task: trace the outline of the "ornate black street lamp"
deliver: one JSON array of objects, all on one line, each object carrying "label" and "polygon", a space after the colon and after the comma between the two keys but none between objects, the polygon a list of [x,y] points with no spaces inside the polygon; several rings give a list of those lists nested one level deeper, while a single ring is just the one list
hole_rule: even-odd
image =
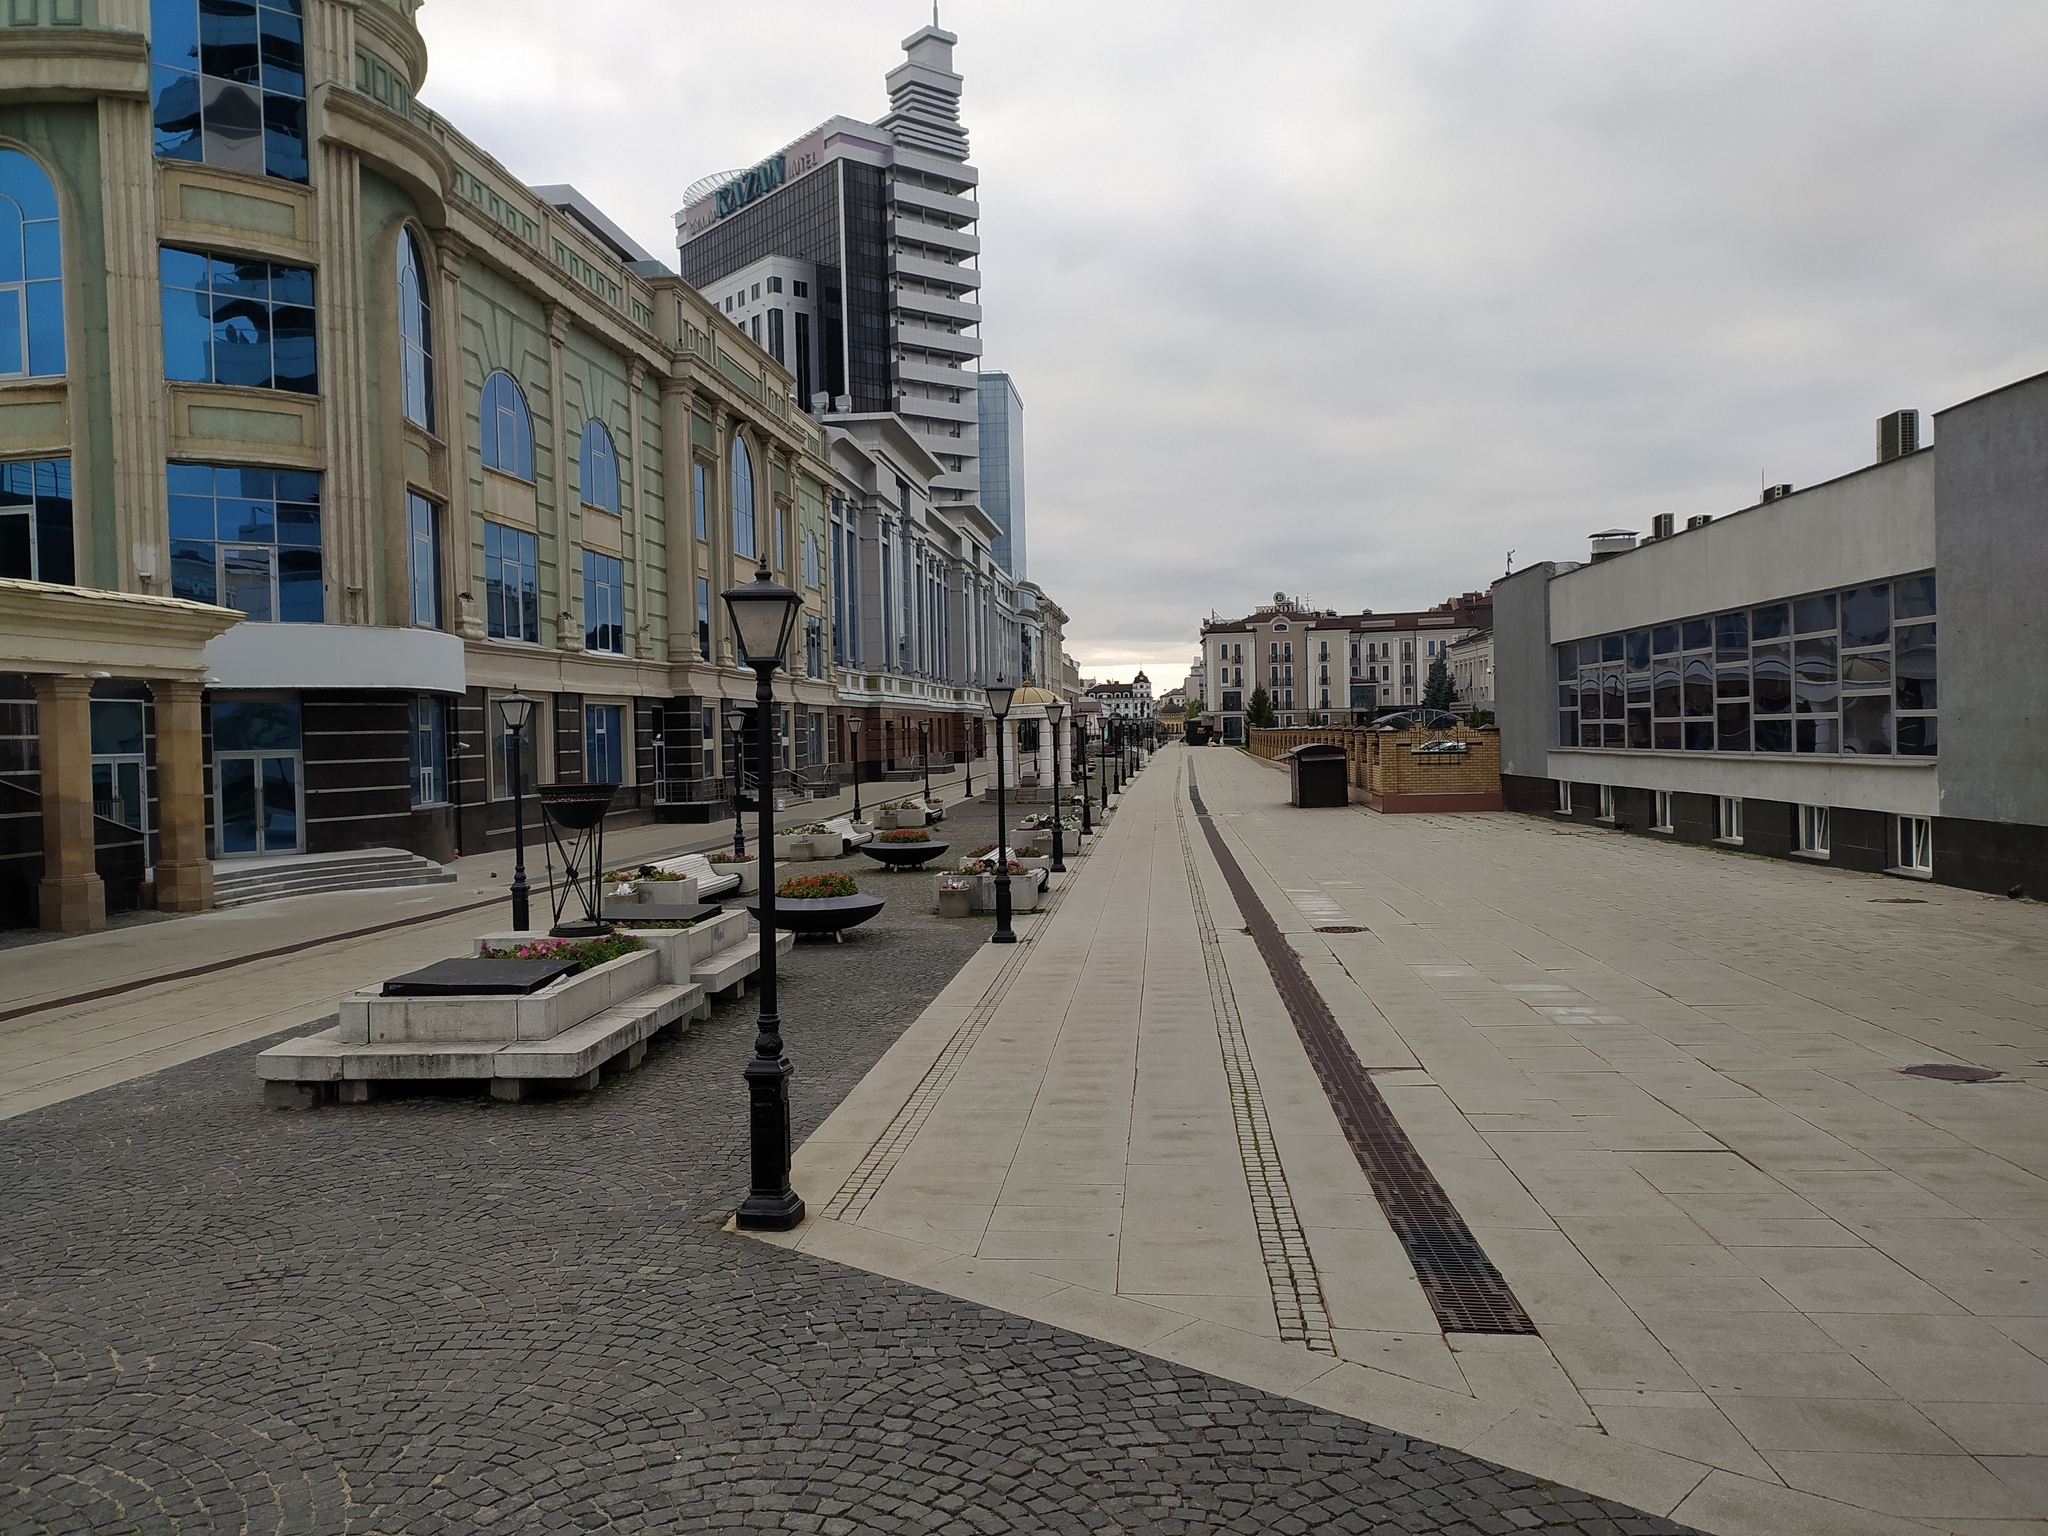
[{"label": "ornate black street lamp", "polygon": [[1106,716],[1101,721],[1098,733],[1101,779],[1101,796],[1100,809],[1106,820],[1109,810],[1112,770],[1109,751],[1111,723]]},{"label": "ornate black street lamp", "polygon": [[1086,717],[1077,708],[1074,721],[1075,755],[1079,767],[1082,817],[1079,835],[1082,840],[1093,834],[1089,780],[1088,750],[1089,742]]},{"label": "ornate black street lamp", "polygon": [[1060,789],[1061,766],[1057,728],[1063,716],[1065,706],[1055,699],[1044,705],[1048,728],[1052,736],[1052,757],[1054,768],[1054,780],[1051,872],[1066,873],[1063,854],[1062,812]]},{"label": "ornate black street lamp", "polygon": [[724,716],[731,742],[728,759],[732,772],[732,802],[735,821],[734,852],[736,857],[744,859],[746,852],[742,795],[744,765],[743,730],[747,715],[736,701],[727,705]]},{"label": "ornate black street lamp", "polygon": [[523,932],[530,928],[530,893],[524,863],[523,825],[523,755],[524,735],[535,701],[521,694],[515,686],[512,692],[498,702],[507,727],[507,748],[513,800],[515,865],[510,890],[513,930]]},{"label": "ornate black street lamp", "polygon": [[1012,915],[1006,814],[1004,752],[1005,720],[1011,706],[1016,688],[1000,678],[985,690],[996,728],[996,761],[998,836],[995,882],[996,928],[992,938],[993,943],[1015,943],[1018,939],[1011,926]]},{"label": "ornate black street lamp", "polygon": [[966,746],[964,755],[966,776],[965,797],[969,803],[973,799],[972,780],[972,763],[974,752],[972,737],[974,732],[971,725],[965,729]]},{"label": "ornate black street lamp", "polygon": [[847,724],[851,740],[854,803],[852,813],[852,822],[859,823],[861,819],[860,793],[861,761],[859,748],[861,724],[860,718],[855,715],[849,717]]},{"label": "ornate black street lamp", "polygon": [[784,1055],[776,997],[777,934],[773,853],[773,806],[766,789],[773,772],[772,674],[783,664],[801,602],[799,594],[773,580],[764,562],[753,581],[722,593],[744,660],[756,673],[758,843],[763,869],[758,895],[760,937],[758,1030],[754,1056],[745,1069],[750,1103],[751,1189],[735,1215],[738,1227],[755,1230],[789,1230],[804,1218],[805,1204],[790,1186],[791,1136],[787,1083],[794,1069]]},{"label": "ornate black street lamp", "polygon": [[923,796],[925,807],[930,808],[932,804],[929,765],[930,726],[931,722],[929,716],[918,720],[917,728],[919,736],[923,778]]}]

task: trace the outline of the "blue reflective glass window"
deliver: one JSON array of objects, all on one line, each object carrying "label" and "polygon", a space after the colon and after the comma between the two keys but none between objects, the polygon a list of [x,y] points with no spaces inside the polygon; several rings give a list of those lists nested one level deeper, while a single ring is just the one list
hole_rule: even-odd
[{"label": "blue reflective glass window", "polygon": [[205,382],[316,394],[318,385],[311,270],[165,248],[160,253],[166,378],[176,382]]},{"label": "blue reflective glass window", "polygon": [[153,0],[151,8],[151,55],[154,63],[196,73],[199,65],[199,22],[197,5],[189,0]]},{"label": "blue reflective glass window", "polygon": [[732,447],[731,462],[733,537],[733,550],[736,555],[751,559],[757,556],[755,488],[751,456],[744,440],[735,436]]},{"label": "blue reflective glass window", "polygon": [[264,751],[296,752],[302,749],[302,732],[299,703],[294,701],[240,700],[215,699],[210,708],[212,741],[215,751]]},{"label": "blue reflective glass window", "polygon": [[172,539],[192,539],[211,540],[216,537],[213,502],[210,497],[198,497],[173,494],[169,502],[169,518],[170,532]]},{"label": "blue reflective glass window", "polygon": [[1705,619],[1688,619],[1681,623],[1682,649],[1687,652],[1706,650],[1713,646],[1713,634],[1712,621]]},{"label": "blue reflective glass window", "polygon": [[510,375],[501,370],[492,373],[484,382],[480,402],[482,463],[487,467],[529,482],[534,479],[531,420],[523,395]]},{"label": "blue reflective glass window", "polygon": [[303,99],[305,95],[303,25],[298,16],[266,5],[258,17],[261,81],[265,92]]},{"label": "blue reflective glass window", "polygon": [[154,151],[158,157],[200,162],[203,154],[201,99],[198,75],[168,68],[159,65],[152,70]]},{"label": "blue reflective glass window", "polygon": [[60,224],[54,185],[39,163],[17,150],[0,150],[0,377],[58,377],[66,372]]},{"label": "blue reflective glass window", "polygon": [[492,637],[538,643],[537,540],[533,534],[487,521],[485,525],[485,572],[487,633]]},{"label": "blue reflective glass window", "polygon": [[[322,622],[324,613],[318,474],[238,466],[172,464],[165,469],[170,503],[173,595],[240,608],[254,621]],[[284,491],[293,499],[279,501]]]},{"label": "blue reflective glass window", "polygon": [[67,459],[0,463],[0,577],[71,585],[75,580],[70,463]]},{"label": "blue reflective glass window", "polygon": [[1891,596],[1889,584],[1876,585],[1843,591],[1840,595],[1842,645],[1846,648],[1882,645],[1890,641],[1891,619]]},{"label": "blue reflective glass window", "polygon": [[1718,614],[1714,622],[1716,651],[1721,657],[1746,660],[1749,652],[1748,616],[1746,612]]},{"label": "blue reflective glass window", "polygon": [[199,0],[200,71],[205,75],[249,85],[260,84],[260,37],[256,5],[250,0]]},{"label": "blue reflective glass window", "polygon": [[622,654],[623,649],[622,597],[623,569],[620,559],[585,550],[584,557],[585,646],[588,651]]},{"label": "blue reflective glass window", "polygon": [[403,411],[406,419],[429,431],[434,430],[433,355],[429,270],[421,257],[416,238],[410,229],[403,229],[398,240],[397,280],[401,353],[401,376]]},{"label": "blue reflective glass window", "polygon": [[701,540],[708,539],[708,494],[707,485],[708,475],[707,466],[697,462],[693,467],[693,480],[695,519],[695,536]]},{"label": "blue reflective glass window", "polygon": [[206,541],[173,541],[170,553],[172,596],[189,601],[212,604],[216,601],[215,545],[210,539]]},{"label": "blue reflective glass window", "polygon": [[1925,575],[1906,578],[1893,583],[1894,615],[1899,620],[1930,617],[1936,612],[1935,575],[1931,573]]},{"label": "blue reflective glass window", "polygon": [[322,562],[319,550],[284,548],[278,553],[279,617],[282,622],[319,623],[323,617]]},{"label": "blue reflective glass window", "polygon": [[580,497],[584,504],[601,508],[616,515],[621,511],[620,479],[612,437],[602,423],[593,418],[584,427],[579,449]]}]

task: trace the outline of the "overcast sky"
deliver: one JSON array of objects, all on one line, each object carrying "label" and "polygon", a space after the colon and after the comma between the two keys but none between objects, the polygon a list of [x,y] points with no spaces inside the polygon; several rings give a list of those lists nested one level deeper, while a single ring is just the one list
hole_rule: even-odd
[{"label": "overcast sky", "polygon": [[[1584,558],[1589,532],[1753,504],[1761,480],[1809,485],[1869,462],[1876,416],[1907,405],[1930,412],[2048,367],[2048,11],[2038,0],[1655,3],[1651,1],[945,0],[983,203],[985,365],[1012,371],[1026,399],[1030,575],[1072,614],[1067,644],[1086,674],[1179,683],[1207,612],[1238,616],[1279,589],[1342,610],[1423,607],[1540,558]],[[529,183],[572,182],[671,263],[680,190],[703,174],[753,163],[833,113],[879,117],[901,40],[930,16],[916,0],[431,0],[419,14],[433,53],[425,100]]]}]

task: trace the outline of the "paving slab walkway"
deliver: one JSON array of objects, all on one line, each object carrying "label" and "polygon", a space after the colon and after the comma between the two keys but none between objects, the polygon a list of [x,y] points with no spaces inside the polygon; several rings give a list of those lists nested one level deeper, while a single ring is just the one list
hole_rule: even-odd
[{"label": "paving slab walkway", "polygon": [[[2041,907],[1505,815],[1397,816],[1286,807],[1284,776],[1236,751],[1171,748],[1129,788],[1117,817],[1023,947],[976,956],[799,1151],[797,1180],[815,1215],[781,1243],[993,1305],[1490,1458],[1716,1532],[2048,1532],[2048,974]],[[1282,932],[1399,1126],[1537,1328],[1533,1336],[1444,1331],[1315,1071],[1205,837],[1188,771],[1225,849]],[[1901,1069],[1946,1061],[2001,1071],[1990,1084],[1931,1081]]]}]

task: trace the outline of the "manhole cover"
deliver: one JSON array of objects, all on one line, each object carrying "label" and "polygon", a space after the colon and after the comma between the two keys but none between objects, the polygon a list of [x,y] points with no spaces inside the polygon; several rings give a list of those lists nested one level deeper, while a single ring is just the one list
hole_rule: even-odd
[{"label": "manhole cover", "polygon": [[1318,933],[1329,934],[1350,934],[1370,931],[1362,926],[1342,925],[1317,926],[1314,931]]},{"label": "manhole cover", "polygon": [[1928,904],[1927,899],[1917,898],[1891,897],[1893,898],[1871,898],[1873,904]]},{"label": "manhole cover", "polygon": [[1943,1081],[1974,1083],[1991,1081],[2004,1076],[1998,1071],[1965,1065],[1938,1063],[1911,1066],[1900,1070],[1905,1074]]}]

